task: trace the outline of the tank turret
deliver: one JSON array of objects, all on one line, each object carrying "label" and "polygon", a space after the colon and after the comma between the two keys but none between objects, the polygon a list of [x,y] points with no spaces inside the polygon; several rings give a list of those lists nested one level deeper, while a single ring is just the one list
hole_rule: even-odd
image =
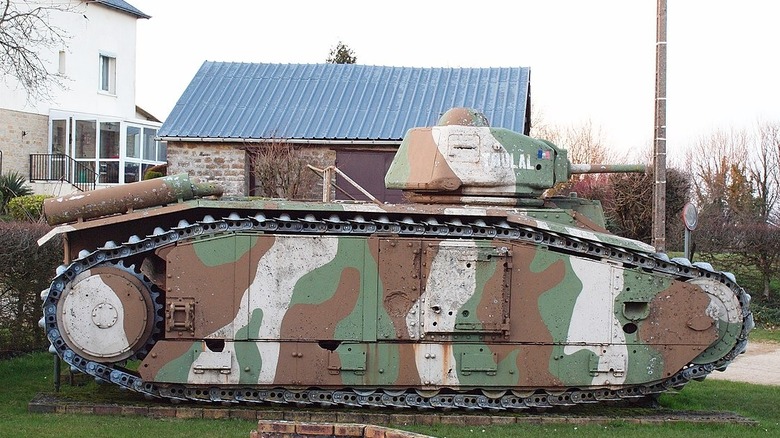
[{"label": "tank turret", "polygon": [[645,165],[571,164],[567,157],[567,151],[547,141],[533,138],[507,129],[490,127],[484,115],[470,108],[453,108],[442,115],[437,126],[412,128],[406,134],[385,178],[386,188],[405,190],[410,199],[421,202],[521,205],[537,205],[544,191],[568,180],[573,174],[619,172],[645,172]]}]

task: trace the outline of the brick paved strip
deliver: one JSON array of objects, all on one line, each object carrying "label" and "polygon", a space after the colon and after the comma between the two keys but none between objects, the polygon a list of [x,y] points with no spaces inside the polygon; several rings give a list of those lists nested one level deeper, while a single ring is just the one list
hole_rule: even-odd
[{"label": "brick paved strip", "polygon": [[230,415],[229,413],[231,419],[237,419],[253,421],[257,419],[257,415],[254,410],[246,409],[229,409]]},{"label": "brick paved strip", "polygon": [[176,408],[172,407],[150,407],[148,411],[150,417],[157,418],[176,418]]},{"label": "brick paved strip", "polygon": [[295,431],[298,435],[303,435],[328,436],[333,435],[334,428],[333,424],[319,423],[300,423],[296,424]]},{"label": "brick paved strip", "polygon": [[366,426],[361,424],[334,424],[334,435],[340,437],[364,437],[364,431]]},{"label": "brick paved strip", "polygon": [[55,413],[57,410],[57,406],[53,404],[45,403],[34,403],[32,402],[28,404],[28,412],[33,413]]},{"label": "brick paved strip", "polygon": [[148,407],[134,406],[122,406],[121,415],[136,416],[148,416],[149,412]]},{"label": "brick paved strip", "polygon": [[229,410],[225,409],[211,408],[202,408],[202,418],[207,419],[230,419],[230,414]]},{"label": "brick paved strip", "polygon": [[122,407],[117,405],[95,405],[93,410],[94,414],[99,415],[122,415]]},{"label": "brick paved strip", "polygon": [[391,425],[422,425],[449,424],[479,426],[521,423],[530,424],[549,424],[562,423],[579,425],[618,422],[653,425],[673,422],[757,425],[758,421],[729,412],[674,411],[663,409],[652,410],[649,414],[646,409],[635,414],[629,409],[617,416],[591,415],[579,415],[575,412],[564,414],[555,412],[545,415],[527,413],[496,415],[492,412],[481,415],[469,412],[462,415],[450,413],[405,413],[363,412],[314,409],[308,410],[296,407],[290,409],[261,407],[256,409],[249,407],[242,408],[156,405],[144,406],[121,404],[92,404],[58,399],[56,395],[38,393],[28,404],[28,413],[56,413],[60,414],[144,416],[155,418],[195,418],[218,419],[238,418],[251,421],[260,420],[285,420],[306,423],[329,423]]},{"label": "brick paved strip", "polygon": [[184,419],[203,418],[203,408],[180,407],[176,409],[176,418]]},{"label": "brick paved strip", "polygon": [[265,433],[293,434],[295,433],[296,426],[296,422],[282,421],[266,420],[262,420],[258,422],[258,426],[257,431],[262,434]]}]

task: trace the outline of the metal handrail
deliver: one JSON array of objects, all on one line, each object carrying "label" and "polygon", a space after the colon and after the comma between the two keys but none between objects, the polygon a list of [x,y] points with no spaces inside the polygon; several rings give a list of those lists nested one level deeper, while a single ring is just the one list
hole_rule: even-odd
[{"label": "metal handrail", "polygon": [[87,191],[95,189],[97,177],[97,173],[90,167],[81,162],[76,160],[65,154],[30,154],[30,181],[63,181],[69,183],[81,191]]}]

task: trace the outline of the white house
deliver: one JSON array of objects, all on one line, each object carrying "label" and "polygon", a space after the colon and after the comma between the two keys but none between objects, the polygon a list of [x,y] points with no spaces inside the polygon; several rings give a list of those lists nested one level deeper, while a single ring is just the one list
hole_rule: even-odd
[{"label": "white house", "polygon": [[139,180],[148,167],[166,162],[165,144],[155,140],[160,122],[137,106],[135,102],[136,43],[136,21],[150,17],[123,0],[69,0],[75,12],[54,11],[50,15],[50,22],[65,31],[68,36],[66,44],[57,51],[42,50],[39,55],[48,65],[51,72],[56,72],[63,78],[64,88],[52,87],[50,101],[31,102],[26,93],[13,78],[7,77],[0,81],[0,172],[17,171],[33,182],[36,192],[50,194],[79,189],[88,190],[97,186],[127,183]]}]

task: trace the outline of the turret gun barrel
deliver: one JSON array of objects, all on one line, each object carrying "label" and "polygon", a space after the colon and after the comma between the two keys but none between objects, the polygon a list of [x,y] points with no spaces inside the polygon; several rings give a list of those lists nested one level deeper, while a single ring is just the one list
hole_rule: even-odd
[{"label": "turret gun barrel", "polygon": [[606,173],[645,173],[647,170],[647,166],[638,164],[569,164],[569,174],[583,174]]}]

